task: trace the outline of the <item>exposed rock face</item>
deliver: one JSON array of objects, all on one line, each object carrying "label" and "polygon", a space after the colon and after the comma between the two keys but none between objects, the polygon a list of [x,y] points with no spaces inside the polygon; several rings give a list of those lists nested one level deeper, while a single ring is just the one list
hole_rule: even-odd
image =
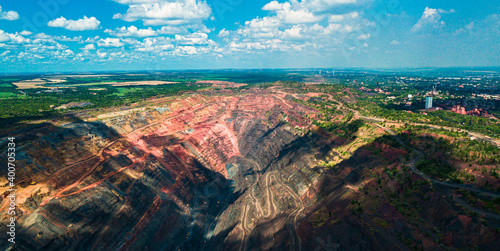
[{"label": "exposed rock face", "polygon": [[[205,244],[204,238],[216,217],[239,196],[237,189],[244,189],[248,184],[242,183],[237,187],[227,177],[226,165],[230,159],[252,157],[264,165],[288,142],[295,137],[292,126],[285,130],[284,118],[275,117],[271,119],[259,113],[271,110],[269,116],[284,105],[282,99],[276,97],[247,95],[239,97],[207,97],[195,96],[168,104],[169,109],[149,109],[108,119],[102,122],[78,122],[59,127],[44,125],[18,136],[18,159],[17,180],[21,186],[18,197],[18,235],[15,247],[21,249],[116,249],[163,248],[167,250],[195,248]],[[247,161],[246,171],[255,176],[254,166]],[[310,110],[293,104],[288,104],[292,108]],[[7,247],[7,243],[2,239],[2,247]],[[2,220],[6,221],[6,214],[2,214]],[[2,209],[7,205],[4,199]],[[242,177],[248,174],[237,174]]]},{"label": "exposed rock face", "polygon": [[[357,197],[351,186],[373,182],[367,167],[399,166],[398,160],[365,154],[377,147],[387,150],[389,146],[376,143],[362,149],[333,169],[325,169],[317,166],[318,160],[325,159],[332,147],[344,144],[349,140],[330,135],[320,130],[310,133],[311,123],[305,115],[313,116],[317,111],[289,101],[285,94],[250,91],[237,96],[206,96],[194,95],[150,108],[120,113],[99,122],[77,122],[58,127],[48,124],[20,133],[17,139],[18,146],[17,181],[19,185],[16,250],[197,250],[296,249],[313,250],[318,247],[326,249],[404,249],[405,245],[397,237],[417,238],[407,232],[417,232],[416,227],[390,205],[378,209],[381,215],[388,212],[393,216],[390,228],[383,229],[367,214],[353,215],[352,199]],[[498,235],[489,228],[478,225],[477,219],[470,219],[458,214],[438,193],[429,191],[429,196],[436,196],[426,206],[436,208],[435,213],[421,214],[425,221],[452,234],[441,238],[460,248],[466,245],[458,240],[472,234],[486,238],[482,243],[492,243]],[[8,203],[4,194],[0,203],[2,224],[8,221],[5,209]],[[0,242],[0,248],[6,249],[9,244],[4,237]],[[448,217],[435,217],[441,212]],[[451,224],[440,225],[445,220]],[[6,192],[6,185],[0,191]],[[317,219],[324,221],[316,224]]]}]

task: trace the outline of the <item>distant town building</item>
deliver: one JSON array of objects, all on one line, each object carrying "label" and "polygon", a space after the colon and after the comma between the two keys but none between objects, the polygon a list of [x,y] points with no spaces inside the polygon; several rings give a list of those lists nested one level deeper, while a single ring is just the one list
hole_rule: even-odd
[{"label": "distant town building", "polygon": [[438,92],[437,89],[435,85],[433,86],[432,95],[434,96],[439,94],[439,90]]},{"label": "distant town building", "polygon": [[408,99],[410,99],[410,101],[413,97],[413,95],[412,94],[408,94]]},{"label": "distant town building", "polygon": [[431,109],[432,107],[433,97],[426,97],[425,108],[426,109]]},{"label": "distant town building", "polygon": [[472,110],[468,111],[466,111],[465,107],[459,105],[452,107],[451,111],[458,114],[467,115],[480,116],[494,118],[494,117],[488,114],[488,112],[482,109],[478,109],[476,108]]},{"label": "distant town building", "polygon": [[433,86],[431,91],[430,91],[425,94],[432,97],[437,96],[439,95],[439,91],[437,90],[436,86]]},{"label": "distant town building", "polygon": [[384,92],[380,87],[379,82],[377,82],[377,88],[373,90],[376,92],[380,93],[384,93]]},{"label": "distant town building", "polygon": [[460,114],[466,115],[467,113],[465,109],[465,107],[462,107],[459,105],[455,106],[450,110],[455,113]]}]

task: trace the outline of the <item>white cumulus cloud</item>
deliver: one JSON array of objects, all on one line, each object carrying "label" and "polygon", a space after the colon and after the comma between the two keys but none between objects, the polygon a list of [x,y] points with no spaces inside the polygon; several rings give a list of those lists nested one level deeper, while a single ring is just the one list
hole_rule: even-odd
[{"label": "white cumulus cloud", "polygon": [[263,10],[271,11],[275,11],[282,10],[283,8],[283,4],[278,2],[279,1],[271,1],[271,2],[265,5],[262,9]]},{"label": "white cumulus cloud", "polygon": [[288,2],[281,4],[275,1],[272,1],[264,6],[262,10],[275,11],[276,13],[276,17],[283,22],[289,24],[295,24],[316,22],[321,20],[324,16],[318,16],[313,13],[307,9],[297,3],[296,1]]},{"label": "white cumulus cloud", "polygon": [[106,29],[104,32],[108,33],[108,34],[120,37],[145,37],[156,36],[158,32],[149,27],[148,29],[139,29],[136,27],[132,25],[133,26],[127,27],[123,26],[123,27],[115,29],[115,30]]},{"label": "white cumulus cloud", "polygon": [[10,50],[8,50],[4,51],[4,52],[0,54],[0,58],[1,57],[5,56],[10,53]]},{"label": "white cumulus cloud", "polygon": [[192,46],[183,46],[176,48],[175,53],[180,56],[187,55],[193,55],[198,53],[198,49],[196,47]]},{"label": "white cumulus cloud", "polygon": [[109,53],[98,51],[97,52],[98,57],[103,58],[107,56],[108,54]]},{"label": "white cumulus cloud", "polygon": [[228,31],[224,28],[221,30],[220,31],[218,35],[218,37],[226,37],[230,35],[230,32]]},{"label": "white cumulus cloud", "polygon": [[392,40],[390,44],[393,45],[400,45],[400,42],[396,40],[393,40],[393,42]]},{"label": "white cumulus cloud", "polygon": [[2,30],[0,30],[0,42],[6,42],[10,40],[10,36]]},{"label": "white cumulus cloud", "polygon": [[363,34],[359,36],[358,35],[358,40],[365,40],[370,38],[372,36],[369,34]]},{"label": "white cumulus cloud", "polygon": [[49,21],[47,25],[51,27],[57,27],[64,28],[68,30],[74,31],[95,30],[99,28],[100,23],[101,22],[94,17],[87,18],[89,17],[85,16],[81,19],[75,20],[67,20],[66,18],[62,17],[56,19],[51,21]]},{"label": "white cumulus cloud", "polygon": [[291,28],[284,31],[283,36],[286,38],[300,38],[302,37],[301,32],[303,28],[299,26],[295,26]]},{"label": "white cumulus cloud", "polygon": [[192,33],[194,34],[184,35],[175,35],[175,40],[181,45],[215,45],[215,42],[209,39],[208,40],[208,35],[205,33]]},{"label": "white cumulus cloud", "polygon": [[87,51],[91,50],[95,50],[96,49],[94,44],[89,44],[84,47],[80,49]]},{"label": "white cumulus cloud", "polygon": [[448,11],[441,9],[435,9],[427,7],[426,7],[421,17],[416,24],[412,27],[411,31],[413,32],[417,32],[422,30],[426,28],[439,28],[445,26],[445,22],[441,20],[442,16],[442,14],[448,13],[452,13],[456,12],[453,9],[449,11]]},{"label": "white cumulus cloud", "polygon": [[205,1],[193,0],[175,0],[171,1],[159,0],[155,1],[143,0],[113,0],[119,3],[129,5],[129,8],[125,14],[118,13],[113,16],[113,18],[130,22],[138,20],[142,20],[144,25],[177,25],[198,23],[209,18],[212,13],[211,9]]},{"label": "white cumulus cloud", "polygon": [[[265,17],[258,17],[246,22],[235,31],[229,33],[227,40],[231,41],[228,45],[228,52],[237,51],[264,50],[283,51],[292,49],[298,51],[308,48],[312,51],[324,48],[340,48],[348,40],[367,40],[372,36],[366,32],[366,28],[376,25],[363,17],[361,12],[357,12],[357,8],[349,8],[353,5],[357,7],[361,4],[371,0],[290,0],[279,3],[279,0],[273,0],[262,7],[261,9],[269,12]],[[352,11],[339,13],[335,8],[341,8]]]},{"label": "white cumulus cloud", "polygon": [[104,39],[100,39],[97,43],[99,47],[120,47],[124,45],[124,43],[119,40],[121,39],[117,38],[108,38]]},{"label": "white cumulus cloud", "polygon": [[25,31],[20,32],[21,35],[28,36],[32,34],[32,32],[30,31],[25,30]]},{"label": "white cumulus cloud", "polygon": [[0,7],[0,19],[9,20],[11,20],[10,21],[19,19],[19,14],[15,11],[3,11],[1,5]]}]

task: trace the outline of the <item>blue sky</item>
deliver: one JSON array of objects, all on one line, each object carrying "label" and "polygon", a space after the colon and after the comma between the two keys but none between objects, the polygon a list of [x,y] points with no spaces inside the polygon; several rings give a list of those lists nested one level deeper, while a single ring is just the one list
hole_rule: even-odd
[{"label": "blue sky", "polygon": [[500,66],[500,2],[481,0],[472,1],[416,0],[293,0],[286,1],[254,0],[42,0],[0,0],[0,72],[15,72],[139,70],[200,69],[229,68],[312,68],[345,67],[386,68],[476,66]]}]

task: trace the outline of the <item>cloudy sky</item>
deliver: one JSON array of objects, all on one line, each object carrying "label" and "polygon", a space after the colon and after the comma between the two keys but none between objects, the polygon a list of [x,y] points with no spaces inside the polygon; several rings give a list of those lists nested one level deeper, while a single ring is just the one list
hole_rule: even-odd
[{"label": "cloudy sky", "polygon": [[467,0],[461,1],[439,0],[210,0],[17,0],[0,0],[0,72],[128,70],[206,69],[223,68],[302,68],[335,67],[398,68],[407,67],[500,66],[500,2],[488,0]]}]

